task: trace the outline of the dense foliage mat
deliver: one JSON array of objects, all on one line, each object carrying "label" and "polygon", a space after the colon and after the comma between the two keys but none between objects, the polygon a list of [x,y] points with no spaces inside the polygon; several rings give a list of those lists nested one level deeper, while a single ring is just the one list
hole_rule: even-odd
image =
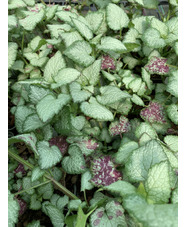
[{"label": "dense foliage mat", "polygon": [[[168,14],[160,13],[161,19],[151,16],[145,16],[143,8],[159,10],[157,0],[129,0],[125,7],[117,0],[101,0],[83,1],[76,5],[70,4],[62,6],[29,0],[8,0],[8,29],[9,33],[8,48],[9,103],[9,114],[11,126],[9,130],[9,156],[8,179],[9,185],[8,200],[9,212],[8,227],[19,226],[37,227],[41,226],[68,227],[171,227],[177,227],[178,179],[178,33],[177,0],[170,0]],[[98,11],[83,11],[85,5],[90,7],[93,2]],[[29,213],[34,215],[29,219]]]}]

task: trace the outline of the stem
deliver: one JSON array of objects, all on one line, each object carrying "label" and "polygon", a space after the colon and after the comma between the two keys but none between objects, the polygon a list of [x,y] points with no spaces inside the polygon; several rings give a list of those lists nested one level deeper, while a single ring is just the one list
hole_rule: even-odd
[{"label": "stem", "polygon": [[167,66],[172,67],[178,69],[178,67],[173,65],[166,64]]},{"label": "stem", "polygon": [[122,28],[120,28],[120,41],[122,38]]},{"label": "stem", "polygon": [[40,0],[42,4],[47,5],[43,0]]},{"label": "stem", "polygon": [[23,34],[21,46],[22,53],[23,55],[24,43],[25,30],[23,30]]},{"label": "stem", "polygon": [[[76,196],[66,188],[63,186],[49,175],[48,173],[45,173],[44,176],[46,178],[53,182],[54,185],[59,188],[60,192],[61,191],[70,198],[75,200],[80,199]],[[20,157],[9,148],[8,153],[9,156],[13,158],[20,163],[26,166],[31,170],[35,167],[34,166]]]},{"label": "stem", "polygon": [[86,202],[87,206],[89,206],[86,196],[86,190],[82,191],[84,192],[84,198]]},{"label": "stem", "polygon": [[26,189],[18,192],[13,195],[16,196],[23,193],[35,188],[39,187],[48,183],[52,181],[51,180],[47,180],[49,181],[46,181],[34,186]]}]

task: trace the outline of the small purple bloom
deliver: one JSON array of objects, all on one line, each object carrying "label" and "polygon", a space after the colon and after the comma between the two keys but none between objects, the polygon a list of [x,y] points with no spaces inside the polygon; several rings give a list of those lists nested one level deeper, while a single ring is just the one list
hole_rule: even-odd
[{"label": "small purple bloom", "polygon": [[160,124],[166,123],[165,112],[163,107],[160,103],[156,102],[150,102],[148,107],[141,110],[140,114],[143,119],[146,120],[151,123],[162,123]]},{"label": "small purple bloom", "polygon": [[163,75],[168,73],[169,72],[169,68],[167,64],[166,65],[167,59],[159,57],[152,57],[145,67],[144,67],[148,72],[152,74],[156,74]]},{"label": "small purple bloom", "polygon": [[114,58],[113,60],[110,56],[106,55],[108,56],[103,56],[101,68],[102,69],[104,70],[107,69],[115,70],[116,68]]},{"label": "small purple bloom", "polygon": [[130,129],[130,125],[129,121],[126,117],[122,116],[121,116],[118,123],[118,121],[116,121],[111,123],[109,127],[109,131],[111,135],[112,136],[119,135],[123,133],[128,132]]}]

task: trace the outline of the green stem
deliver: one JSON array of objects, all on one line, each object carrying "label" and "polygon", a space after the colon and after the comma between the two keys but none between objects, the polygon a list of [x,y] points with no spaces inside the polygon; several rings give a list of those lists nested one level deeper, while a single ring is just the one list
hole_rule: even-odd
[{"label": "green stem", "polygon": [[25,30],[23,30],[23,34],[21,46],[22,53],[23,55],[24,46],[24,42]]},{"label": "green stem", "polygon": [[[66,188],[63,186],[49,175],[48,173],[45,173],[44,176],[46,178],[53,182],[54,185],[61,191],[70,198],[75,200],[80,199],[76,196]],[[28,162],[26,161],[14,152],[9,148],[8,153],[8,155],[20,163],[26,166],[31,170],[35,167],[34,166]]]},{"label": "green stem", "polygon": [[166,64],[167,66],[172,67],[178,69],[178,67],[173,65]]},{"label": "green stem", "polygon": [[52,181],[51,180],[47,180],[49,181],[46,181],[34,186],[26,189],[18,192],[13,195],[16,196],[23,193],[35,188],[39,187],[48,183]]},{"label": "green stem", "polygon": [[42,4],[47,5],[43,0],[40,0]]},{"label": "green stem", "polygon": [[122,28],[120,28],[120,41],[122,38]]},{"label": "green stem", "polygon": [[87,205],[88,206],[89,206],[86,196],[86,190],[82,191],[84,192],[84,198]]}]

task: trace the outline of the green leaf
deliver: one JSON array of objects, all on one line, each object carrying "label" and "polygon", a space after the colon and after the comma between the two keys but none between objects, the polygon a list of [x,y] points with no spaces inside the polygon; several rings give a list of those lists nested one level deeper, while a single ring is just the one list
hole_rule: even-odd
[{"label": "green leaf", "polygon": [[178,188],[177,188],[173,190],[172,194],[171,201],[173,204],[177,204],[178,202]]},{"label": "green leaf", "polygon": [[109,191],[109,192],[118,194],[122,197],[124,197],[128,195],[136,193],[136,189],[133,185],[128,182],[122,180],[118,180],[118,181],[111,184],[107,186],[104,186],[103,189]]},{"label": "green leaf", "polygon": [[75,145],[71,145],[68,150],[68,152],[69,156],[63,158],[62,163],[62,167],[65,171],[66,172],[70,174],[80,174],[85,172],[86,171],[85,162],[83,155],[79,147]]},{"label": "green leaf", "polygon": [[75,27],[83,37],[84,37],[88,40],[92,39],[93,37],[93,33],[91,29],[85,24],[81,21],[77,19],[73,18],[75,19],[72,18],[72,21]]},{"label": "green leaf", "polygon": [[58,8],[58,5],[50,5],[50,6],[46,8],[46,15],[47,19],[45,20],[49,20],[48,21],[52,19],[55,15],[56,12]]},{"label": "green leaf", "polygon": [[65,223],[67,226],[68,227],[74,227],[76,223],[77,215],[69,215],[71,216],[67,216],[65,219]]},{"label": "green leaf", "polygon": [[45,96],[42,100],[39,101],[36,107],[37,112],[39,116],[42,120],[44,122],[45,122],[50,119],[56,114],[58,114],[61,109],[68,103],[69,103],[70,99],[71,99],[69,95],[65,94],[59,94],[57,100],[54,95],[49,95]]},{"label": "green leaf", "polygon": [[80,72],[75,69],[71,68],[63,68],[65,69],[61,69],[55,77],[54,79],[57,84],[56,86],[58,86],[58,87],[72,82],[76,80],[80,75]]},{"label": "green leaf", "polygon": [[15,124],[16,128],[19,133],[23,133],[24,132],[23,125],[24,122],[28,116],[36,112],[35,111],[35,110],[29,107],[25,106],[19,106],[16,108],[15,115]]},{"label": "green leaf", "polygon": [[128,68],[131,69],[133,69],[135,66],[140,64],[140,61],[137,59],[130,56],[127,56],[127,55],[123,58],[123,62],[126,64],[128,64]]},{"label": "green leaf", "polygon": [[85,115],[101,121],[112,121],[114,118],[112,112],[107,109],[107,108],[100,104],[94,99],[96,98],[91,98],[88,104],[88,102],[83,102],[80,107],[81,110]]},{"label": "green leaf", "polygon": [[159,31],[162,38],[165,38],[168,34],[169,30],[166,24],[161,21],[160,20],[156,18],[152,18],[151,23],[151,27],[158,30]]},{"label": "green leaf", "polygon": [[37,152],[36,144],[37,140],[34,134],[35,133],[31,133],[29,134],[23,134],[12,137],[8,139],[8,144],[10,145],[14,143],[20,142],[24,142],[27,146],[31,148],[32,151],[34,151],[34,153],[38,155],[38,150]]},{"label": "green leaf", "polygon": [[54,192],[54,188],[52,183],[50,181],[49,183],[41,186],[37,188],[37,191],[40,196],[42,196],[42,198],[47,200],[50,199]]},{"label": "green leaf", "polygon": [[168,159],[167,158],[160,144],[155,140],[152,140],[148,142],[143,146],[133,151],[133,152],[129,158],[125,166],[127,175],[131,181],[132,182],[136,182],[143,181],[147,179],[149,169],[154,165],[163,161],[165,161]]},{"label": "green leaf", "polygon": [[131,99],[131,101],[137,105],[142,106],[144,106],[145,105],[143,101],[138,95],[134,94],[133,95]]},{"label": "green leaf", "polygon": [[92,0],[92,2],[94,2],[98,7],[102,9],[103,8],[104,8],[111,2],[113,1],[111,0],[101,0],[103,1],[97,0]]},{"label": "green leaf", "polygon": [[90,190],[94,188],[94,186],[90,181],[92,177],[92,175],[90,171],[88,170],[82,174],[81,177],[81,191]]},{"label": "green leaf", "polygon": [[62,109],[59,120],[55,123],[54,127],[57,132],[62,135],[72,135],[72,124],[71,120],[72,120],[71,118],[70,107],[66,106]]},{"label": "green leaf", "polygon": [[33,221],[26,226],[28,227],[40,227],[40,221],[39,220],[35,221],[36,220]]},{"label": "green leaf", "polygon": [[65,195],[66,196],[61,197],[61,196],[57,194],[53,194],[51,198],[50,199],[50,200],[52,204],[53,205],[57,207],[58,209],[63,210],[66,205],[67,205],[69,201],[69,197]]},{"label": "green leaf", "polygon": [[85,118],[84,116],[75,116],[77,117],[71,116],[71,122],[74,128],[80,131],[82,130],[85,124],[86,119]]},{"label": "green leaf", "polygon": [[104,37],[101,40],[101,44],[96,47],[100,50],[106,51],[104,52],[112,51],[118,53],[124,53],[125,51],[126,50],[127,50],[123,43],[119,40],[115,38],[108,36]]},{"label": "green leaf", "polygon": [[65,61],[60,51],[57,51],[53,57],[49,59],[49,60],[46,65],[44,71],[44,78],[47,82],[51,83],[53,82],[55,77],[61,69],[65,68],[66,64],[65,65]]},{"label": "green leaf", "polygon": [[144,203],[146,202],[141,203],[137,201],[137,196],[135,197],[132,195],[124,199],[124,207],[129,213],[131,215],[139,222],[145,227],[152,227],[159,226],[168,227],[172,226],[174,227],[178,226],[178,206],[175,204],[158,204],[154,205],[150,204],[151,205]]},{"label": "green leaf", "polygon": [[8,189],[8,227],[14,227],[18,220],[19,210],[20,208],[18,203],[15,199],[14,201],[14,196]]},{"label": "green leaf", "polygon": [[145,68],[142,68],[141,74],[142,76],[143,81],[145,82],[148,88],[148,89],[152,91],[154,87],[153,82],[152,83],[150,73],[145,70]]},{"label": "green leaf", "polygon": [[119,30],[123,28],[126,28],[128,26],[129,20],[128,16],[127,15],[123,9],[115,4],[111,3],[110,2],[106,9],[107,22],[109,27],[114,30]]},{"label": "green leaf", "polygon": [[33,189],[28,189],[38,184],[38,180],[37,182],[35,181],[36,182],[31,182],[31,178],[29,177],[24,177],[22,182],[22,186],[25,191],[26,189],[26,193],[30,195],[33,195],[35,193],[35,189],[31,188]]},{"label": "green leaf", "polygon": [[171,44],[171,45],[176,41],[178,40],[178,17],[172,17],[171,19],[166,22],[166,24],[169,30],[169,33],[166,39],[165,40],[167,44]]},{"label": "green leaf", "polygon": [[98,31],[99,27],[100,27],[102,22],[103,22],[104,18],[104,14],[100,12],[94,12],[90,11],[85,17],[86,20],[89,24],[91,29],[94,33]]},{"label": "green leaf", "polygon": [[93,227],[98,226],[102,227],[106,225],[108,227],[118,226],[127,227],[126,220],[125,222],[124,210],[120,203],[116,201],[111,201],[107,203],[105,207],[101,207],[95,210],[93,214],[90,217],[90,226]]},{"label": "green leaf", "polygon": [[114,86],[104,86],[100,88],[101,95],[96,97],[98,102],[103,105],[108,105],[119,101],[126,98],[130,98],[132,96],[130,95],[125,91],[121,91],[118,87]]},{"label": "green leaf", "polygon": [[144,3],[144,7],[150,9],[157,9],[159,2],[158,0],[143,0]]},{"label": "green leaf", "polygon": [[8,9],[14,9],[19,8],[26,7],[26,5],[24,1],[22,0],[9,0],[8,3]]},{"label": "green leaf", "polygon": [[168,81],[166,90],[171,94],[176,97],[178,97],[178,70],[173,72],[172,72],[170,76],[168,77]]},{"label": "green leaf", "polygon": [[85,67],[87,67],[93,63],[95,59],[94,57],[90,56],[92,49],[88,42],[82,41],[76,41],[68,47],[63,53],[69,58],[73,60],[75,62]]},{"label": "green leaf", "polygon": [[129,157],[132,153],[134,150],[138,148],[138,144],[136,142],[132,141],[125,143],[122,145],[120,147],[118,151],[115,155],[115,162],[119,164],[125,164],[127,161]]},{"label": "green leaf", "polygon": [[32,31],[36,26],[43,18],[45,13],[44,10],[45,9],[41,9],[38,13],[38,11],[34,12],[30,12],[27,14],[25,18],[19,20],[20,25],[26,30],[28,31]]},{"label": "green leaf", "polygon": [[11,42],[9,42],[8,45],[8,69],[10,69],[13,65],[16,59],[18,46],[17,43]]},{"label": "green leaf", "polygon": [[164,141],[170,149],[174,152],[178,152],[178,136],[169,135],[165,137],[164,136]]},{"label": "green leaf", "polygon": [[40,87],[41,86],[30,85],[29,97],[29,101],[34,104],[36,104],[47,95],[52,94],[52,92],[48,89]]},{"label": "green leaf", "polygon": [[35,130],[44,126],[46,124],[42,122],[39,117],[36,113],[33,113],[26,117],[25,121],[23,123],[23,127],[22,125],[23,131],[24,132],[31,132]]},{"label": "green leaf", "polygon": [[132,107],[132,102],[131,104],[130,98],[127,98],[118,102],[116,102],[112,104],[111,104],[108,106],[116,110],[117,113],[120,113],[124,115],[128,115],[128,114],[130,111]]},{"label": "green leaf", "polygon": [[56,13],[56,16],[62,21],[66,22],[68,24],[72,25],[72,20],[70,19],[75,18],[79,17],[74,13],[69,11],[61,10],[61,11]]},{"label": "green leaf", "polygon": [[30,203],[29,208],[33,210],[39,210],[41,207],[41,203],[37,198],[37,194],[33,194],[30,199]]},{"label": "green leaf", "polygon": [[8,31],[10,31],[17,26],[17,19],[15,15],[8,15]]},{"label": "green leaf", "polygon": [[86,68],[82,71],[83,77],[84,75],[87,79],[90,85],[96,85],[99,81],[100,76],[101,64],[101,59],[100,59],[98,60],[97,60],[92,64],[88,67]]},{"label": "green leaf", "polygon": [[48,24],[47,27],[49,30],[51,34],[52,38],[54,38],[58,39],[62,33],[69,32],[71,30],[71,26],[67,24]]},{"label": "green leaf", "polygon": [[81,35],[76,31],[73,31],[69,32],[61,33],[60,36],[64,42],[67,49],[67,47],[68,47],[76,41],[82,41],[83,39]]},{"label": "green leaf", "polygon": [[170,196],[171,191],[171,187],[169,177],[169,166],[167,161],[163,162],[162,162],[155,165],[149,170],[148,177],[145,183],[145,187],[147,194],[147,199],[149,199],[153,201],[155,203],[168,203]]},{"label": "green leaf", "polygon": [[71,83],[69,86],[71,95],[74,102],[75,103],[80,103],[86,100],[92,95],[89,91],[83,90],[81,90],[81,85],[79,83],[75,82]]},{"label": "green leaf", "polygon": [[178,169],[178,159],[177,154],[174,154],[171,150],[166,147],[167,146],[162,145],[163,148],[165,153],[166,154],[172,168],[174,169]]},{"label": "green leaf", "polygon": [[130,90],[131,88],[133,92],[138,92],[140,90],[142,83],[142,79],[140,78],[136,78],[130,82],[128,86]]},{"label": "green leaf", "polygon": [[144,33],[142,37],[142,39],[144,42],[148,47],[157,48],[162,48],[166,46],[165,40],[161,38],[161,36],[158,30],[154,28],[148,28]]},{"label": "green leaf", "polygon": [[149,19],[153,18],[151,17],[153,16],[139,16],[141,17],[137,17],[133,19],[132,20],[133,25],[134,23],[134,27],[141,35],[144,34],[144,33],[149,26]]},{"label": "green leaf", "polygon": [[174,124],[178,125],[178,105],[176,104],[172,104],[167,107],[167,112],[168,116]]},{"label": "green leaf", "polygon": [[52,146],[50,147],[48,142],[45,141],[41,141],[37,143],[37,147],[39,155],[39,164],[42,170],[43,169],[47,169],[53,166],[59,162],[62,158],[62,155],[58,147],[56,146]]},{"label": "green leaf", "polygon": [[45,173],[43,170],[41,170],[39,166],[38,166],[34,167],[34,169],[32,171],[31,180],[32,182],[40,179]]},{"label": "green leaf", "polygon": [[151,139],[149,140],[153,139],[156,139],[158,137],[156,132],[152,126],[148,123],[146,122],[142,122],[136,129],[135,134],[138,139],[144,134],[147,134]]},{"label": "green leaf", "polygon": [[49,204],[45,206],[47,214],[49,217],[54,227],[63,227],[64,225],[64,216],[62,212],[56,207],[50,204]]}]

